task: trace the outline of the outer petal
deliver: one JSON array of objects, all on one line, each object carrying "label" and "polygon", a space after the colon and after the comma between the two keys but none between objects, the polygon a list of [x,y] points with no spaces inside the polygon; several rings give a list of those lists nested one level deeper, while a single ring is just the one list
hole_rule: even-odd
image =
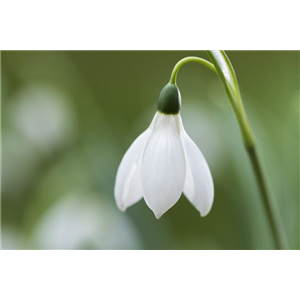
[{"label": "outer petal", "polygon": [[159,218],[170,208],[177,202],[181,195],[183,190],[185,179],[186,171],[184,151],[180,135],[180,116],[162,114],[154,128],[146,147],[142,161],[142,183],[143,195],[147,204],[153,211],[156,217]]},{"label": "outer petal", "polygon": [[182,123],[181,122],[182,133],[182,139],[185,150],[187,168],[185,185],[184,188],[184,194],[189,200],[196,208],[200,212],[201,216],[206,216],[210,211],[213,203],[214,193],[214,187],[212,178],[210,170],[206,161],[203,155],[200,150],[184,130]]},{"label": "outer petal", "polygon": [[139,201],[142,197],[141,176],[141,160],[145,147],[152,132],[154,124],[156,123],[160,116],[160,114],[156,113],[151,124],[148,129],[139,136],[132,144],[125,154],[121,162],[117,172],[114,191],[116,202],[120,210],[124,211],[130,206],[134,204]]}]

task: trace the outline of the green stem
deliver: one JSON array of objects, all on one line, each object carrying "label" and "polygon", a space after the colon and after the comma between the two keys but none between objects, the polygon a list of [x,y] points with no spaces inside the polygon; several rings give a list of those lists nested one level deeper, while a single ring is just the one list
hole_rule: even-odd
[{"label": "green stem", "polygon": [[172,84],[176,84],[176,81],[177,75],[181,67],[185,64],[191,62],[195,62],[200,63],[206,66],[216,73],[217,74],[218,74],[216,69],[213,64],[206,60],[198,57],[196,57],[190,56],[192,57],[187,57],[182,59],[177,63],[173,69],[170,80],[171,85]]},{"label": "green stem", "polygon": [[176,84],[177,75],[181,67],[188,62],[195,62],[200,63],[206,66],[216,73],[220,77],[233,110],[238,122],[239,127],[242,135],[245,147],[249,156],[263,202],[273,235],[275,244],[277,249],[288,249],[288,245],[281,221],[279,212],[276,203],[272,197],[261,162],[259,158],[255,139],[246,114],[240,93],[235,73],[233,68],[225,52],[219,51],[208,51],[208,54],[211,59],[213,64],[201,58],[195,57],[186,57],[178,62],[173,69],[169,83]]},{"label": "green stem", "polygon": [[282,249],[280,250],[288,249],[288,244],[283,227],[281,223],[281,220],[277,205],[272,197],[271,191],[267,182],[265,174],[259,156],[257,152],[256,147],[250,147],[252,148],[247,148],[247,150],[255,175],[257,183],[259,187],[266,213],[273,233],[275,244],[277,249]]}]

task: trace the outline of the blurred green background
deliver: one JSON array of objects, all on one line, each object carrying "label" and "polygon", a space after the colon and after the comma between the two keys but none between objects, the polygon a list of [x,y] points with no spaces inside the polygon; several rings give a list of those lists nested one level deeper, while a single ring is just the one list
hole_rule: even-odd
[{"label": "blurred green background", "polygon": [[[114,202],[113,191],[116,171],[123,155],[135,138],[148,127],[156,110],[156,102],[160,91],[168,81],[173,67],[180,58],[193,55],[208,58],[203,51],[163,51],[53,52],[19,52],[2,52],[1,78],[2,108],[2,245],[4,249],[273,249],[273,244],[270,230],[247,155],[244,149],[238,127],[220,81],[215,74],[203,66],[196,64],[188,64],[181,69],[177,81],[182,95],[182,118],[187,131],[205,155],[211,170],[215,186],[215,200],[211,213],[203,219],[184,196],[158,221],[143,200],[123,213],[118,210]],[[299,249],[299,52],[237,52],[227,51],[228,55],[236,71],[245,104],[281,214],[291,248]]]}]

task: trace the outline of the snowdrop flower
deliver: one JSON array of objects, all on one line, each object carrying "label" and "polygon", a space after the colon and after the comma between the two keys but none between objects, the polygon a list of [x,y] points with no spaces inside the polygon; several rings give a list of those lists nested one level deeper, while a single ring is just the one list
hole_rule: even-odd
[{"label": "snowdrop flower", "polygon": [[168,83],[163,89],[160,94],[158,102],[158,109],[148,129],[139,136],[133,143],[125,154],[121,162],[117,173],[114,191],[116,202],[120,210],[124,211],[130,206],[136,203],[143,197],[146,203],[153,212],[158,219],[177,202],[183,192],[188,199],[200,213],[202,216],[206,216],[211,209],[213,203],[214,193],[213,180],[207,162],[199,149],[186,132],[183,125],[180,114],[181,98],[179,88],[174,84]]}]

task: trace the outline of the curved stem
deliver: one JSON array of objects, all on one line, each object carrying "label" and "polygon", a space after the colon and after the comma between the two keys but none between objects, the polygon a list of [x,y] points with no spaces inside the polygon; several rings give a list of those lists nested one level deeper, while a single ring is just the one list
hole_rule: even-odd
[{"label": "curved stem", "polygon": [[220,77],[233,110],[238,122],[239,127],[243,138],[244,144],[250,159],[255,176],[263,202],[273,235],[275,244],[277,249],[288,249],[288,245],[281,221],[279,212],[276,203],[272,197],[258,153],[255,139],[246,114],[240,93],[235,73],[233,68],[225,52],[219,51],[208,51],[208,54],[211,59],[213,64],[201,58],[195,57],[187,57],[179,61],[175,66],[171,74],[170,83],[175,84],[178,72],[183,65],[189,62],[197,62],[206,66],[216,73]]},{"label": "curved stem", "polygon": [[200,63],[206,66],[216,73],[217,74],[218,74],[216,69],[213,64],[206,60],[201,58],[197,57],[190,56],[182,59],[177,63],[173,69],[170,79],[170,83],[172,84],[176,84],[176,81],[177,75],[181,67],[185,64],[191,62],[195,62]]}]

